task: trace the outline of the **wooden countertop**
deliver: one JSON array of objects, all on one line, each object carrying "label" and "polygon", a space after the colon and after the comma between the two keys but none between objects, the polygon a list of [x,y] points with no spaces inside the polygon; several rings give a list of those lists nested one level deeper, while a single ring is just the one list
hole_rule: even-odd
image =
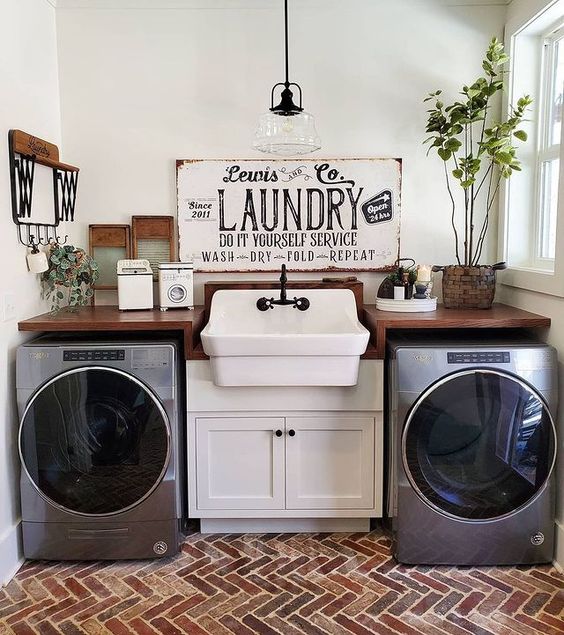
[{"label": "wooden countertop", "polygon": [[180,309],[161,311],[159,309],[132,311],[121,311],[115,306],[85,306],[72,311],[63,310],[54,315],[47,313],[19,322],[17,327],[21,331],[60,332],[83,332],[94,331],[98,332],[133,331],[182,331],[184,335],[184,351],[186,360],[193,358],[194,349],[199,341],[199,335],[204,325],[204,307],[196,307],[192,310]]},{"label": "wooden countertop", "polygon": [[[163,312],[158,309],[137,311],[119,311],[116,306],[79,307],[76,311],[62,311],[54,315],[47,313],[23,321],[18,324],[19,331],[51,332],[170,331],[182,331],[184,335],[184,351],[186,359],[206,359],[199,338],[205,319],[204,307],[196,307],[192,310],[175,309]],[[446,309],[440,305],[435,312],[421,313],[400,313],[379,311],[374,305],[363,305],[364,324],[371,332],[370,344],[363,358],[384,359],[387,333],[391,329],[443,329],[486,328],[490,329],[505,328],[535,328],[551,326],[549,318],[502,304],[495,304],[488,310],[464,310]]]},{"label": "wooden countertop", "polygon": [[375,305],[364,305],[364,323],[371,333],[371,342],[376,346],[376,357],[382,360],[385,356],[385,351],[387,331],[393,329],[468,329],[529,328],[550,327],[551,319],[504,304],[494,304],[491,309],[445,309],[443,305],[438,305],[437,310],[432,312],[418,313],[403,313],[382,311],[377,309]]}]

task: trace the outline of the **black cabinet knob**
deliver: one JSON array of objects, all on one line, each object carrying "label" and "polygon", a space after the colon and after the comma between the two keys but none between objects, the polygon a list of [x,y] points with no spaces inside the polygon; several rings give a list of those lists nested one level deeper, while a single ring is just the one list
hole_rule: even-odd
[{"label": "black cabinet knob", "polygon": [[296,430],[290,429],[288,433],[291,437],[295,436],[296,432],[294,431]]},{"label": "black cabinet knob", "polygon": [[276,429],[275,434],[277,437],[281,437],[283,433],[282,434],[282,430],[277,430]]}]

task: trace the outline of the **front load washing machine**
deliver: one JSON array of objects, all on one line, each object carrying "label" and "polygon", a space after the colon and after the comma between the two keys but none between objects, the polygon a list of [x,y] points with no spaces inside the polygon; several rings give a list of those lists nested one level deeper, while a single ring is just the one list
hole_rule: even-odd
[{"label": "front load washing machine", "polygon": [[19,346],[17,354],[17,396],[20,415],[19,444],[21,463],[21,495],[24,556],[33,559],[131,559],[168,556],[178,551],[182,536],[183,503],[182,478],[182,423],[177,346],[174,342],[118,342],[41,339]]},{"label": "front load washing machine", "polygon": [[553,556],[554,510],[554,467],[556,455],[556,435],[554,423],[557,395],[557,358],[554,348],[541,343],[512,339],[488,340],[463,337],[455,341],[404,337],[390,340],[388,351],[388,380],[389,470],[387,512],[392,521],[394,556],[404,564],[494,565],[550,562]]}]

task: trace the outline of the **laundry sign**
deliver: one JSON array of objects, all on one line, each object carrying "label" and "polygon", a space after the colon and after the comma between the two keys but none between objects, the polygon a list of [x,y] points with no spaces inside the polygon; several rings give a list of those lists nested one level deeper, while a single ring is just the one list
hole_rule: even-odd
[{"label": "laundry sign", "polygon": [[193,260],[195,272],[277,271],[283,262],[293,270],[327,271],[382,271],[390,268],[399,255],[401,163],[400,159],[301,159],[261,160],[177,160],[177,193],[180,257],[182,261]]}]

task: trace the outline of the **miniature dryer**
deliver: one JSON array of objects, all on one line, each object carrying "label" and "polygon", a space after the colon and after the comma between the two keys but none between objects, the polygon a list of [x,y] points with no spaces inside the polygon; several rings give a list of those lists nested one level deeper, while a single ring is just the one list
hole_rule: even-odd
[{"label": "miniature dryer", "polygon": [[153,273],[149,261],[145,259],[123,259],[117,261],[118,295],[118,300],[119,310],[149,309],[153,309]]}]

